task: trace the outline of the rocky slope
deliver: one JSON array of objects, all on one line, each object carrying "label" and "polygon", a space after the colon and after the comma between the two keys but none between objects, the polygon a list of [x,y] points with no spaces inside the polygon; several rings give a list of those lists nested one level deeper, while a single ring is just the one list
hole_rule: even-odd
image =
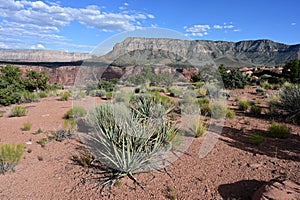
[{"label": "rocky slope", "polygon": [[293,59],[300,59],[300,44],[292,45],[288,45],[274,42],[270,40],[253,40],[237,42],[213,41],[208,41],[202,40],[198,41],[171,39],[143,38],[127,38],[122,42],[116,44],[110,52],[105,55],[101,56],[83,53],[71,53],[47,50],[0,50],[0,65],[11,64],[19,66],[25,71],[32,69],[36,69],[39,71],[44,69],[50,77],[51,83],[59,82],[58,83],[70,85],[74,83],[77,74],[79,70],[80,66],[95,66],[99,67],[99,73],[108,78],[120,77],[134,66],[150,65],[159,68],[163,66],[170,66],[168,70],[181,72],[184,77],[189,78],[193,74],[198,72],[197,65],[208,66],[213,63],[216,66],[223,64],[227,66],[245,67],[260,66],[275,66],[282,65],[287,61]]},{"label": "rocky slope", "polygon": [[269,66],[282,65],[287,61],[293,59],[300,59],[300,44],[292,45],[288,45],[268,40],[253,40],[237,42],[213,41],[209,41],[203,40],[197,41],[170,39],[140,38],[128,38],[122,42],[115,45],[112,51],[108,53],[105,57],[113,61],[114,64],[119,65],[133,65],[137,63],[173,63],[182,63],[188,65],[192,64],[195,61],[214,63],[218,65],[223,64],[231,66],[247,67],[252,66]]}]

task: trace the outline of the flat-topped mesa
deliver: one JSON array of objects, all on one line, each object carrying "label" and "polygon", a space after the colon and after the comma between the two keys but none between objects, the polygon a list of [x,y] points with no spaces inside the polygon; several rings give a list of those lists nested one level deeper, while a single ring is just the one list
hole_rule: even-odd
[{"label": "flat-topped mesa", "polygon": [[92,55],[87,53],[72,53],[59,51],[49,50],[0,50],[0,61],[13,62],[73,62],[87,59],[92,58]]},{"label": "flat-topped mesa", "polygon": [[105,56],[111,60],[114,60],[117,65],[122,65],[122,62],[127,62],[126,65],[136,64],[133,62],[140,61],[162,63],[173,63],[177,61],[184,62],[189,62],[190,59],[198,58],[202,58],[213,61],[216,65],[223,64],[230,66],[242,67],[259,66],[272,66],[283,65],[286,61],[294,59],[300,59],[300,44],[290,45],[279,43],[269,40],[251,40],[235,42],[200,40],[186,40],[159,38],[128,38],[121,42],[116,44],[111,52],[110,52]]}]

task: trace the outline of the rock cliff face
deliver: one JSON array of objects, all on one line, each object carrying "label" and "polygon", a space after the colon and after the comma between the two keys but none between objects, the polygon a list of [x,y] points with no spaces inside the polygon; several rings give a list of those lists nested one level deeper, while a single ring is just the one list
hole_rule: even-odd
[{"label": "rock cliff face", "polygon": [[[160,73],[160,66],[171,66],[166,70],[180,72],[185,78],[189,79],[192,74],[198,73],[198,69],[191,67],[200,63],[205,66],[207,64],[214,64],[217,66],[221,64],[234,67],[271,66],[283,65],[287,61],[294,59],[300,59],[300,44],[292,45],[288,45],[274,42],[270,40],[253,40],[237,42],[213,41],[202,40],[198,41],[171,39],[143,38],[126,38],[123,42],[116,44],[110,52],[103,56],[97,55],[78,53],[71,53],[47,50],[0,50],[0,64],[11,64],[20,66],[25,71],[30,69],[45,70],[50,77],[51,83],[59,83],[67,85],[73,84],[80,67],[87,64],[99,67],[97,71],[105,77],[110,78],[120,77],[126,73],[133,71],[133,66],[141,66],[146,65],[157,66],[155,72]],[[98,66],[106,66],[104,68]]]},{"label": "rock cliff face", "polygon": [[116,65],[133,65],[140,62],[148,63],[160,63],[164,64],[169,63],[183,63],[189,65],[189,62],[194,59],[202,61],[206,61],[213,62],[218,65],[223,64],[231,66],[245,67],[254,66],[271,66],[282,65],[287,61],[293,59],[300,59],[300,44],[292,45],[288,45],[268,40],[253,40],[237,42],[213,41],[205,41],[207,40],[196,41],[169,39],[141,38],[128,38],[122,42],[115,45],[112,51],[105,55],[109,60],[113,60]]},{"label": "rock cliff face", "polygon": [[88,59],[92,57],[91,54],[85,53],[71,53],[58,51],[48,50],[0,50],[0,61],[27,62],[72,62],[80,60]]}]

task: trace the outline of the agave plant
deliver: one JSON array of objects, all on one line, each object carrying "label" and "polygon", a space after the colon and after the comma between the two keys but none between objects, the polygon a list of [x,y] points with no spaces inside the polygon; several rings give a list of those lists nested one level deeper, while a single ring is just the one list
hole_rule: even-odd
[{"label": "agave plant", "polygon": [[95,160],[104,165],[109,170],[109,174],[101,178],[102,182],[101,193],[108,184],[111,188],[117,180],[127,176],[135,183],[142,187],[144,186],[134,177],[135,174],[149,171],[157,169],[158,170],[165,166],[168,161],[166,154],[171,148],[171,142],[169,140],[176,130],[167,118],[162,115],[157,113],[158,110],[152,100],[146,99],[143,102],[137,101],[133,109],[128,107],[121,103],[105,103],[94,107],[89,113],[86,118],[86,124],[94,130],[89,134],[81,134],[83,141],[95,159]]}]

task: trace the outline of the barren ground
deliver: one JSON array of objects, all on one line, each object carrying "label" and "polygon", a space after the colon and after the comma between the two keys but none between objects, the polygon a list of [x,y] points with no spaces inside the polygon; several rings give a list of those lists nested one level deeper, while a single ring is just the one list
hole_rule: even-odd
[{"label": "barren ground", "polygon": [[[204,158],[200,159],[198,154],[203,138],[196,138],[188,151],[188,155],[184,155],[167,168],[171,176],[158,172],[137,175],[138,179],[147,185],[143,191],[140,187],[135,187],[130,180],[124,179],[112,189],[110,199],[225,199],[232,198],[249,199],[254,191],[266,181],[278,177],[286,177],[294,181],[300,181],[300,126],[287,124],[292,130],[292,136],[287,139],[276,139],[266,138],[265,142],[259,146],[252,144],[249,136],[258,131],[265,131],[272,120],[263,114],[255,117],[248,113],[236,111],[237,115],[236,119],[227,119],[225,123],[221,137],[212,151]],[[92,169],[85,169],[72,161],[72,156],[79,155],[79,148],[80,144],[77,139],[68,139],[61,142],[51,141],[43,147],[36,142],[46,136],[45,132],[63,128],[63,118],[67,111],[72,105],[72,101],[59,101],[57,97],[49,97],[35,103],[24,104],[28,109],[28,115],[23,117],[9,117],[9,113],[12,106],[6,107],[0,107],[0,111],[5,111],[4,116],[0,118],[0,143],[22,143],[26,145],[26,150],[24,157],[15,168],[15,172],[11,172],[0,176],[0,200],[11,199],[108,199],[107,195],[102,196],[94,187],[97,183],[90,178],[97,176],[88,172]],[[246,90],[234,90],[235,96],[243,96],[251,99],[258,98],[250,93],[254,90],[252,89]],[[33,123],[30,131],[21,131],[25,122]],[[228,102],[230,107],[237,108],[232,97]],[[37,134],[32,134],[41,127],[45,133]]]}]

